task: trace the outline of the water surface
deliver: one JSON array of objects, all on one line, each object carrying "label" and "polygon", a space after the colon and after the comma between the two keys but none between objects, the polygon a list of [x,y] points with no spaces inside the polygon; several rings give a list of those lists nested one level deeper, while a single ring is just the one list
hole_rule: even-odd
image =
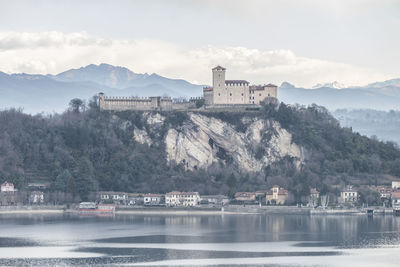
[{"label": "water surface", "polygon": [[293,266],[399,266],[400,258],[400,217],[390,216],[333,216],[285,215],[127,215],[119,215],[108,217],[94,217],[71,215],[34,215],[0,215],[0,266],[68,266],[72,265],[109,266]]}]

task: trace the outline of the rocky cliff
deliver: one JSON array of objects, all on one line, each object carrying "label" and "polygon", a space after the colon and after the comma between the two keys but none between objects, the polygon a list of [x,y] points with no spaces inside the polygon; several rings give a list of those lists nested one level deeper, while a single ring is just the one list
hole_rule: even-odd
[{"label": "rocky cliff", "polygon": [[[278,161],[286,156],[293,158],[298,168],[304,160],[304,148],[292,142],[292,136],[287,130],[283,129],[277,121],[271,120],[266,120],[252,116],[243,116],[240,121],[244,127],[243,131],[236,130],[236,126],[206,114],[192,113],[188,113],[187,119],[182,122],[182,124],[176,127],[167,127],[167,132],[163,138],[168,163],[181,164],[187,169],[190,170],[201,168],[205,169],[213,164],[224,164],[231,163],[239,169],[244,171],[257,172],[262,171],[267,166],[274,162]],[[157,136],[165,121],[165,117],[157,113],[142,113],[143,119],[149,126],[147,129],[134,128],[134,138],[137,142],[150,145],[156,141],[151,139],[150,136]]]}]

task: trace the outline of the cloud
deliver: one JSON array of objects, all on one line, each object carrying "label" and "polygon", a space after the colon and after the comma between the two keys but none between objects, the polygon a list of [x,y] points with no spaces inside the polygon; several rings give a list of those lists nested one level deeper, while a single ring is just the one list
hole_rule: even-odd
[{"label": "cloud", "polygon": [[393,77],[369,69],[344,63],[304,57],[297,55],[292,50],[262,50],[243,47],[223,47],[209,46],[193,48],[184,47],[174,43],[151,39],[126,40],[118,39],[110,39],[95,37],[83,32],[79,33],[45,32],[30,33],[16,32],[0,32],[0,70],[9,73],[16,73],[23,72],[30,73],[55,74],[71,68],[76,68],[90,64],[107,63],[126,67],[137,73],[154,72],[168,77],[185,79],[189,81],[195,81],[201,84],[210,84],[211,68],[216,65],[224,65],[227,69],[227,79],[245,79],[253,83],[267,83],[271,82],[279,84],[284,81],[289,81],[299,86],[310,87],[315,84],[336,81],[350,85],[359,85],[380,80],[384,80]]}]

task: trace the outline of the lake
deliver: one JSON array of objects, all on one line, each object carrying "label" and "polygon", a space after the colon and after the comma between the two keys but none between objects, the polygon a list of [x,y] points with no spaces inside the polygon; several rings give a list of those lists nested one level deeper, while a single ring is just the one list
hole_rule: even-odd
[{"label": "lake", "polygon": [[110,217],[93,217],[73,215],[39,215],[0,215],[0,266],[68,266],[72,265],[109,266],[289,266],[400,266],[400,217],[390,216],[340,216],[280,215],[131,215],[117,215]]}]

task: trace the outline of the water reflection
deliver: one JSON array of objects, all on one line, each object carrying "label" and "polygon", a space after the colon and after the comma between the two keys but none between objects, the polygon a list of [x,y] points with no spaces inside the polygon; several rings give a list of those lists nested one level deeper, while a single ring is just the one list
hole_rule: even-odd
[{"label": "water reflection", "polygon": [[[207,264],[206,259],[237,259],[239,263],[244,259],[251,259],[255,262],[268,263],[278,262],[277,258],[282,259],[281,264],[285,264],[298,257],[311,265],[323,264],[327,256],[343,259],[355,252],[359,255],[364,253],[364,249],[375,248],[390,254],[392,247],[397,252],[400,247],[400,217],[388,216],[373,217],[361,216],[238,215],[226,215],[215,215],[187,216],[183,215],[125,215],[110,217],[81,217],[73,215],[32,215],[28,216],[0,215],[0,265],[12,266],[21,265],[76,265],[95,264],[114,265],[132,263],[145,263],[158,262],[162,265],[179,262],[184,263],[186,259],[197,259],[191,263]],[[382,255],[375,251],[377,258]]]}]

